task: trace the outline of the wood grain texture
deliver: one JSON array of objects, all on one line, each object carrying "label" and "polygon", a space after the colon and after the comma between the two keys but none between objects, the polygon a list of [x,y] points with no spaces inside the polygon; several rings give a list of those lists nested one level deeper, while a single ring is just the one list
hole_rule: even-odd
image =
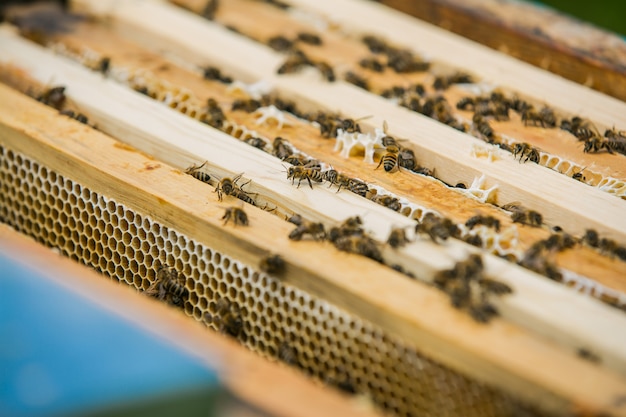
[{"label": "wood grain texture", "polygon": [[[380,326],[416,346],[426,354],[479,380],[501,386],[523,398],[562,410],[576,403],[592,409],[617,410],[614,401],[626,388],[625,382],[610,371],[578,359],[561,348],[502,320],[497,320],[488,326],[481,326],[451,307],[445,295],[418,282],[411,281],[389,269],[356,256],[336,252],[332,247],[314,242],[293,242],[285,238],[291,226],[273,215],[253,207],[246,208],[251,226],[247,228],[224,227],[220,218],[224,208],[212,198],[206,199],[207,187],[163,163],[159,163],[67,118],[55,115],[55,111],[37,104],[2,87],[1,127],[0,131],[4,144],[43,162],[68,178],[78,178],[88,186],[141,212],[149,211],[152,217],[200,242],[210,241],[225,253],[250,265],[258,265],[260,258],[270,252],[282,254],[288,264],[287,281]],[[164,124],[156,127],[174,126],[189,139],[197,126],[202,127],[203,136],[221,140],[220,134],[134,94],[123,97],[110,85],[105,94],[118,97],[105,106],[125,114],[116,116],[118,126],[125,117],[136,122],[162,120]],[[554,284],[552,290],[562,295],[564,302],[553,304],[577,309],[597,308],[605,323],[609,316],[618,321],[623,319],[605,306],[566,291]],[[416,242],[424,256],[441,259],[442,249],[427,242]],[[123,104],[136,101],[142,109],[141,118]],[[89,73],[90,82],[97,86],[108,81]],[[554,299],[550,291],[538,290],[537,296],[547,295]],[[97,111],[94,103],[92,114],[104,114],[104,107]],[[415,311],[414,305],[428,306],[426,310]],[[327,261],[312,265],[310,258]],[[126,127],[126,137],[135,136]],[[80,71],[70,77],[78,81]],[[224,141],[228,147],[238,142]],[[156,149],[165,150],[163,141]],[[79,96],[70,97],[82,104]],[[502,261],[502,268],[512,268]],[[538,285],[550,284],[540,279]],[[488,268],[499,266],[489,263]]]},{"label": "wood grain texture", "polygon": [[[125,71],[153,76],[169,84],[172,91],[177,88],[184,88],[193,95],[185,102],[201,108],[208,98],[214,98],[225,110],[226,117],[268,139],[281,135],[299,150],[340,170],[348,175],[382,187],[392,194],[405,197],[411,202],[438,212],[462,223],[479,212],[499,219],[504,228],[513,226],[508,214],[490,204],[484,204],[469,198],[433,179],[403,171],[389,175],[362,162],[359,156],[348,159],[340,157],[334,149],[334,140],[320,139],[319,130],[310,124],[293,117],[286,116],[290,125],[278,130],[275,124],[258,124],[258,114],[229,111],[233,99],[241,97],[237,92],[232,92],[222,83],[203,80],[198,73],[179,66],[124,39],[108,28],[90,22],[78,25],[69,33],[49,37],[48,41],[58,44],[75,54],[88,50],[110,58],[114,67]],[[572,254],[566,259],[577,259],[578,262],[558,264],[578,274],[593,279],[609,288],[626,294],[626,263],[604,256],[599,256],[598,252],[578,245],[571,250]],[[517,230],[521,250],[526,250],[536,241],[547,238],[549,234],[548,230],[518,225]],[[21,91],[26,92],[35,86],[22,86]],[[263,200],[262,204],[273,204],[267,200]]]},{"label": "wood grain texture", "polygon": [[485,1],[428,0],[419,3],[401,0],[381,0],[383,4],[423,20],[554,73],[622,100],[626,100],[626,43],[619,36],[547,8],[521,2],[491,0]]}]

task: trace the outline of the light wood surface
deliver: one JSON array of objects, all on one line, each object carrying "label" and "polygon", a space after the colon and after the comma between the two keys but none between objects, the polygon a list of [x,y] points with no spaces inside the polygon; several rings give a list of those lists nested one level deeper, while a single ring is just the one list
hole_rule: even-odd
[{"label": "light wood surface", "polygon": [[418,3],[402,0],[382,0],[381,3],[488,46],[501,52],[525,61],[576,82],[585,85],[622,100],[626,100],[626,41],[618,35],[544,6],[530,3],[514,1],[482,0],[471,1],[459,0],[431,0]]},{"label": "light wood surface", "polygon": [[[55,112],[1,86],[0,134],[6,146],[35,158],[70,179],[79,177],[82,183],[141,212],[148,210],[155,219],[201,242],[209,240],[223,252],[249,265],[257,265],[262,256],[270,252],[282,254],[288,264],[287,282],[319,296],[373,323],[419,347],[420,351],[478,380],[488,382],[548,409],[568,409],[575,404],[597,410],[610,410],[621,413],[613,401],[626,390],[626,383],[613,372],[577,358],[574,354],[503,320],[497,320],[487,326],[477,324],[463,314],[451,308],[445,295],[366,259],[337,252],[334,248],[314,242],[291,242],[286,237],[292,226],[275,216],[254,207],[246,207],[251,226],[247,228],[224,227],[222,223],[223,206],[207,195],[206,186],[180,172],[117,143],[85,126],[60,116],[55,116]],[[121,126],[125,116],[135,121],[148,120],[162,130],[159,119],[192,138],[197,125],[211,144],[217,143],[211,137],[221,140],[221,134],[134,94],[108,102],[127,116],[117,115],[117,125]],[[612,342],[614,336],[599,331],[600,323],[624,319],[605,306],[553,285],[552,289],[563,296],[563,302],[553,304],[579,310],[567,316],[595,317],[593,313],[581,314],[580,308],[594,309],[603,316],[592,330],[605,334],[604,339]],[[442,259],[442,250],[426,242],[416,242],[427,257]],[[136,100],[141,104],[143,119],[124,105]],[[97,88],[106,95],[117,95],[115,86],[105,89]],[[324,263],[311,264],[311,259],[325,259]],[[414,305],[429,306],[416,312]],[[94,85],[108,82],[100,77]],[[597,336],[587,335],[587,340],[596,340]],[[255,158],[253,163],[260,164],[263,159]],[[538,285],[550,284],[539,279]],[[82,104],[79,96],[71,98]],[[321,189],[317,198],[324,199]],[[85,95],[90,92],[85,83]],[[92,114],[104,114],[102,109]]]},{"label": "light wood surface", "polygon": [[[504,204],[514,201],[522,201],[528,208],[540,210],[548,224],[558,224],[573,233],[582,234],[585,228],[594,228],[621,242],[626,242],[626,221],[623,217],[624,201],[533,164],[522,165],[512,159],[505,159],[492,163],[470,157],[473,140],[434,121],[400,108],[380,98],[371,95],[343,82],[323,83],[316,74],[302,74],[284,77],[275,76],[274,72],[284,58],[267,48],[260,48],[250,40],[239,37],[199,17],[158,2],[129,3],[111,8],[108,16],[121,24],[120,30],[139,41],[149,39],[152,44],[158,39],[158,48],[200,65],[219,62],[224,70],[244,80],[254,81],[264,79],[291,98],[303,104],[314,103],[318,107],[331,106],[347,115],[375,115],[362,123],[369,129],[382,126],[383,120],[388,122],[391,134],[408,139],[415,148],[425,166],[436,167],[438,177],[449,183],[463,181],[469,183],[484,173],[487,187],[499,184],[497,202]],[[205,48],[200,39],[221,39],[211,48]],[[600,218],[595,215],[597,206],[602,206],[604,215]],[[153,17],[148,20],[134,18],[147,14]],[[603,98],[617,102],[617,108],[624,105],[611,98]],[[184,31],[173,28],[185,27]],[[588,94],[599,94],[590,90]],[[616,115],[611,122],[620,118]]]},{"label": "light wood surface", "polygon": [[[270,140],[277,135],[284,137],[299,150],[340,170],[346,174],[380,186],[395,195],[405,197],[411,202],[438,212],[462,223],[477,213],[487,214],[498,218],[504,227],[512,227],[509,215],[490,204],[482,204],[433,179],[403,171],[389,175],[363,162],[359,156],[348,159],[342,158],[334,149],[334,141],[320,138],[319,131],[312,125],[294,117],[286,117],[290,125],[278,130],[275,124],[258,124],[258,115],[228,110],[237,94],[221,83],[203,80],[197,72],[181,67],[122,38],[107,26],[88,22],[75,26],[71,32],[48,37],[48,41],[57,45],[62,45],[69,52],[80,55],[81,51],[89,50],[111,59],[113,68],[133,73],[151,74],[163,82],[170,83],[172,92],[177,88],[184,88],[191,92],[187,104],[201,108],[208,98],[214,98],[224,109],[227,118]],[[579,275],[595,280],[607,288],[626,294],[626,263],[607,256],[600,256],[599,252],[580,246],[570,249],[566,262],[557,264]],[[548,230],[519,225],[516,230],[519,241],[519,250],[525,250],[538,240],[548,238]],[[10,82],[24,92],[36,90],[34,85],[18,85],[20,81],[15,79]],[[264,200],[262,204],[271,204]]]}]

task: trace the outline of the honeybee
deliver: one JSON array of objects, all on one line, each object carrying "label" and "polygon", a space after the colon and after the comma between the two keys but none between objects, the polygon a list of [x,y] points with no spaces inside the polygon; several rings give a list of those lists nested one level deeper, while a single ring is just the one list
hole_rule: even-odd
[{"label": "honeybee", "polygon": [[351,71],[349,71],[344,74],[344,79],[345,81],[365,90],[369,91],[370,87],[366,79],[355,73]]},{"label": "honeybee", "polygon": [[525,156],[524,162],[530,161],[535,163],[539,163],[540,159],[540,155],[538,149],[532,146],[527,143],[516,143],[513,148],[513,154],[515,158],[519,154],[520,156],[519,161],[522,162],[522,158]]},{"label": "honeybee", "polygon": [[495,135],[493,130],[491,126],[487,120],[482,116],[475,114],[472,119],[475,129],[488,140],[486,141],[492,144],[495,140]]},{"label": "honeybee", "polygon": [[400,211],[401,207],[402,207],[398,199],[394,197],[387,195],[374,195],[370,200],[373,201],[392,210],[396,211]]},{"label": "honeybee", "polygon": [[543,221],[542,215],[538,212],[533,210],[528,210],[521,208],[520,209],[514,210],[511,215],[511,218],[514,223],[520,223],[531,226],[535,227],[539,227],[542,225]]},{"label": "honeybee", "polygon": [[424,214],[422,222],[417,224],[415,228],[415,233],[424,233],[429,235],[433,242],[438,242],[438,240],[446,240],[450,237],[457,237],[460,232],[457,226],[448,218],[442,218],[431,212]]},{"label": "honeybee", "polygon": [[290,232],[289,236],[288,236],[290,240],[295,240],[297,241],[302,240],[303,236],[307,235],[311,236],[315,240],[323,240],[326,236],[325,229],[323,223],[319,222],[314,222],[306,220],[299,218],[293,218],[289,220],[292,222],[297,221],[295,229]]},{"label": "honeybee", "polygon": [[483,246],[483,242],[482,238],[478,235],[466,235],[463,240],[467,243],[474,246],[478,247],[482,247]]},{"label": "honeybee", "polygon": [[343,187],[349,188],[352,180],[351,178],[344,174],[340,173],[333,169],[329,169],[323,173],[323,179],[329,182],[330,186],[334,185],[338,185],[337,193]]},{"label": "honeybee", "polygon": [[546,128],[546,127],[551,128],[556,126],[556,118],[554,114],[553,110],[548,107],[544,107],[537,112],[532,106],[531,106],[524,109],[521,114],[521,119],[525,126],[530,124],[535,125],[541,125],[541,127]]},{"label": "honeybee", "polygon": [[388,47],[386,52],[387,58],[387,66],[393,69],[397,73],[410,73],[427,71],[430,67],[430,63],[419,59],[411,51],[403,49],[391,48]]},{"label": "honeybee", "polygon": [[500,221],[496,218],[492,216],[477,215],[472,217],[466,221],[465,225],[471,230],[478,225],[482,225],[488,227],[494,228],[496,232],[500,232]]},{"label": "honeybee", "polygon": [[445,90],[454,84],[469,83],[473,83],[474,81],[471,75],[465,73],[459,72],[446,76],[436,76],[432,86],[436,90]]},{"label": "honeybee", "polygon": [[277,353],[278,359],[290,365],[298,365],[298,354],[294,347],[286,342],[283,342],[279,345]]},{"label": "honeybee", "polygon": [[165,300],[171,305],[182,307],[184,304],[188,294],[188,291],[185,287],[184,279],[173,267],[162,266],[157,270],[155,282],[145,291],[146,294],[154,297],[160,300]]},{"label": "honeybee", "polygon": [[512,293],[513,291],[510,286],[502,282],[486,278],[483,277],[479,282],[480,286],[487,292],[493,293],[498,295],[502,295]]},{"label": "honeybee", "polygon": [[239,306],[235,303],[230,301],[222,296],[216,303],[216,314],[212,316],[206,315],[207,321],[211,322],[216,325],[220,333],[228,335],[237,338],[242,334],[243,328],[243,322]]},{"label": "honeybee", "polygon": [[46,105],[54,108],[58,110],[62,108],[65,103],[66,99],[65,92],[65,86],[58,86],[47,89],[43,93],[36,97],[37,101],[41,102]]},{"label": "honeybee", "polygon": [[467,96],[462,98],[456,103],[456,108],[460,110],[474,110],[474,107],[476,103],[476,100],[472,97]]},{"label": "honeybee", "polygon": [[584,182],[586,179],[583,174],[583,171],[587,168],[585,167],[579,171],[573,174],[572,177],[574,179],[581,182]]},{"label": "honeybee", "polygon": [[480,323],[486,323],[490,321],[492,317],[497,316],[498,312],[496,308],[490,303],[486,301],[483,301],[479,303],[469,306],[468,311],[471,317],[476,321]]},{"label": "honeybee", "polygon": [[390,172],[397,168],[398,164],[399,147],[392,145],[385,147],[385,152],[380,159],[379,163],[375,169],[378,169],[382,164],[385,171]]},{"label": "honeybee", "polygon": [[231,108],[232,111],[236,111],[240,110],[249,113],[254,112],[263,106],[259,100],[251,99],[237,99],[233,101]]},{"label": "honeybee", "polygon": [[292,186],[297,178],[298,180],[297,188],[299,188],[302,181],[306,179],[311,189],[313,188],[312,181],[317,182],[323,182],[324,178],[322,172],[318,167],[296,166],[290,166],[287,171],[287,179],[292,179]]},{"label": "honeybee", "polygon": [[185,171],[186,174],[190,175],[196,179],[205,183],[209,184],[211,179],[210,175],[207,173],[201,170],[207,163],[209,161],[205,161],[205,162],[198,166],[194,164],[187,168]]},{"label": "honeybee", "polygon": [[222,128],[226,118],[221,108],[215,99],[209,98],[207,101],[207,112],[206,116],[201,121],[213,127],[218,129]]},{"label": "honeybee", "polygon": [[599,235],[597,231],[593,229],[587,229],[585,232],[584,236],[582,237],[581,242],[588,245],[589,246],[594,248],[598,248],[600,240]]},{"label": "honeybee", "polygon": [[368,58],[364,58],[359,61],[359,66],[366,69],[376,72],[383,72],[385,67],[384,66],[379,60],[374,57],[366,57]]},{"label": "honeybee", "polygon": [[228,195],[233,195],[234,191],[239,188],[236,183],[240,179],[243,174],[238,174],[233,180],[227,177],[220,180],[215,189],[214,192],[217,192],[219,201],[222,201],[223,194]]},{"label": "honeybee", "polygon": [[202,68],[203,76],[204,80],[213,80],[218,81],[225,84],[229,84],[233,82],[232,77],[224,75],[219,68],[212,66],[207,66]]},{"label": "honeybee", "polygon": [[65,110],[60,112],[60,114],[67,116],[79,122],[84,124],[88,124],[88,117],[83,114],[79,112],[77,113],[71,110]]},{"label": "honeybee", "polygon": [[387,51],[389,47],[385,40],[381,38],[371,35],[364,35],[361,40],[369,48],[370,52],[376,54],[383,53]]},{"label": "honeybee", "polygon": [[370,258],[380,263],[384,263],[380,250],[376,241],[369,237],[364,235],[350,235],[338,237],[333,243],[336,248],[341,251],[357,254]]},{"label": "honeybee", "polygon": [[251,146],[252,146],[261,150],[265,150],[267,146],[267,142],[264,140],[260,138],[256,137],[249,137],[244,140],[244,142]]},{"label": "honeybee", "polygon": [[269,274],[279,274],[284,272],[285,268],[285,263],[280,255],[268,255],[262,259],[260,263],[260,270]]},{"label": "honeybee", "polygon": [[366,233],[362,227],[362,221],[360,216],[353,216],[345,220],[340,226],[331,228],[328,234],[328,238],[332,243],[336,242],[340,237],[349,236],[362,236]]},{"label": "honeybee", "polygon": [[578,116],[574,116],[571,120],[565,119],[562,120],[560,126],[561,129],[568,131],[574,135],[579,140],[585,140],[590,138],[594,136],[599,136],[599,134],[593,123],[585,119]]},{"label": "honeybee", "polygon": [[268,46],[277,51],[283,51],[281,52],[289,51],[293,49],[294,45],[293,41],[290,40],[284,36],[280,35],[269,38],[267,42]]},{"label": "honeybee", "polygon": [[297,40],[304,43],[318,46],[322,44],[322,39],[317,34],[306,32],[301,32],[297,34]]},{"label": "honeybee", "polygon": [[[616,152],[626,155],[626,136],[616,133],[609,133],[609,136],[602,138],[598,136],[593,136],[585,141],[584,152],[589,153],[596,153],[605,150],[612,155]],[[606,131],[610,132],[614,131]]]},{"label": "honeybee", "polygon": [[354,178],[350,178],[348,189],[352,192],[363,197],[366,197],[368,192],[369,192],[369,188],[367,184],[364,182],[360,180]]},{"label": "honeybee", "polygon": [[543,275],[555,281],[562,281],[562,274],[554,263],[550,261],[540,252],[532,251],[528,251],[519,263],[521,266]]},{"label": "honeybee", "polygon": [[217,11],[219,7],[220,0],[208,0],[200,15],[206,19],[211,20],[213,20]]},{"label": "honeybee", "polygon": [[239,224],[239,225],[248,226],[248,219],[247,215],[243,209],[238,207],[233,206],[226,209],[224,216],[222,218],[225,226],[231,218],[235,226]]},{"label": "honeybee", "polygon": [[397,248],[403,246],[411,241],[407,237],[405,228],[393,228],[391,231],[389,236],[387,240],[387,244],[393,248]]},{"label": "honeybee", "polygon": [[272,151],[273,155],[277,157],[282,160],[283,160],[294,153],[294,151],[292,147],[287,140],[279,136],[274,139],[272,146]]},{"label": "honeybee", "polygon": [[522,114],[526,111],[530,109],[532,109],[533,106],[524,100],[523,100],[518,97],[514,97],[510,103],[510,108],[517,112],[518,114]]},{"label": "honeybee", "polygon": [[309,165],[309,167],[318,166],[320,166],[319,162],[315,161],[316,160],[309,159],[304,156],[300,154],[296,155],[297,154],[293,154],[283,159],[283,161],[291,165],[298,166],[302,166]]},{"label": "honeybee", "polygon": [[326,81],[333,82],[336,80],[336,77],[333,69],[331,65],[326,62],[318,61],[314,63],[313,64],[313,65],[321,74]]},{"label": "honeybee", "polygon": [[108,57],[102,57],[98,62],[96,66],[96,70],[102,74],[107,75],[110,69],[110,65],[111,59]]},{"label": "honeybee", "polygon": [[305,66],[311,65],[312,61],[301,51],[295,51],[290,54],[284,62],[277,70],[277,74],[288,74],[297,72],[301,70]]},{"label": "honeybee", "polygon": [[542,246],[547,250],[551,250],[562,251],[568,249],[570,249],[576,245],[576,240],[571,235],[562,232],[553,234],[546,239],[542,241]]},{"label": "honeybee", "polygon": [[405,87],[397,85],[396,85],[382,91],[380,96],[387,98],[404,98],[407,93],[407,91]]}]

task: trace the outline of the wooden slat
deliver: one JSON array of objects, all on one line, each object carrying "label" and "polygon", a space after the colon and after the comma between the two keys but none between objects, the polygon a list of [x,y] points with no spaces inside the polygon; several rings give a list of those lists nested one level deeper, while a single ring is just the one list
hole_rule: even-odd
[{"label": "wooden slat", "polygon": [[[270,214],[251,207],[248,212],[252,226],[247,230],[223,227],[220,219],[223,208],[206,200],[206,186],[184,176],[173,182],[169,178],[177,173],[157,163],[156,169],[146,169],[145,157],[110,143],[99,143],[95,132],[88,134],[88,128],[80,124],[69,136],[66,126],[75,122],[62,118],[50,128],[47,119],[54,111],[42,108],[40,116],[18,105],[24,99],[6,96],[1,103],[12,103],[2,108],[3,126],[14,126],[2,133],[12,147],[45,162],[71,178],[78,172],[93,182],[92,186],[133,207],[161,207],[154,214],[163,216],[164,222],[198,240],[217,239],[221,250],[251,265],[257,264],[265,252],[278,252],[289,261],[289,282],[341,306],[420,346],[420,350],[478,379],[505,386],[528,400],[541,398],[554,406],[563,407],[563,400],[555,399],[552,393],[569,398],[589,398],[590,406],[603,408],[610,402],[606,396],[620,386],[619,378],[609,377],[600,368],[583,362],[503,321],[497,321],[488,326],[480,326],[450,307],[444,295],[369,261],[336,252],[333,248],[313,242],[292,243],[285,238],[291,227]],[[167,137],[184,138],[187,150],[197,134],[204,137],[205,147],[193,153],[202,158],[220,158],[219,148],[238,145],[221,134],[133,93],[125,91],[104,78],[68,64],[63,73],[57,72],[58,81],[68,85],[71,99],[89,110],[100,126],[116,126],[121,137],[128,139],[138,136],[123,119],[134,120],[144,131],[142,138],[160,137],[160,145],[150,144],[160,155],[181,161],[180,150],[163,148]],[[568,300],[558,305],[577,309],[600,308],[604,320],[615,312],[593,301],[568,292],[553,283],[553,288]],[[582,372],[583,368],[601,380],[608,377],[607,383],[589,387],[561,378],[569,372]],[[442,250],[423,240],[413,247],[433,262],[441,262]],[[310,193],[317,199],[327,199],[323,190],[307,190],[306,194],[281,188],[283,199],[298,198]],[[501,261],[488,259],[488,268],[500,272],[512,266]],[[35,58],[28,70],[37,73],[37,66],[42,67],[43,54]],[[255,173],[262,157],[256,156],[249,164],[250,173]],[[250,177],[257,183],[273,176],[267,173]],[[26,140],[25,132],[38,138],[36,146]],[[429,305],[428,312],[414,310],[414,305]],[[327,260],[322,264],[310,265],[310,258]],[[562,372],[552,367],[552,361],[564,365]],[[100,99],[95,103],[91,98],[96,90],[100,92]],[[342,204],[333,197],[333,210]],[[532,285],[550,285],[542,279]],[[3,44],[11,49],[7,38],[3,38]],[[26,44],[20,44],[22,52],[29,49]],[[367,225],[374,226],[378,220],[371,220]],[[551,291],[538,290],[538,296]],[[251,151],[242,149],[240,157]],[[88,82],[77,84],[85,76]],[[53,152],[62,146],[63,153]],[[593,312],[582,317],[598,316]],[[45,124],[36,129],[37,121]],[[530,360],[529,353],[538,355]]]},{"label": "wooden slat", "polygon": [[382,4],[396,9],[512,56],[622,100],[626,100],[626,42],[619,36],[547,8],[521,2],[503,2],[495,0],[479,0],[475,1],[455,0],[428,0],[417,3],[403,0],[381,0]]},{"label": "wooden slat", "polygon": [[90,268],[78,264],[57,254],[4,224],[0,223],[0,252],[41,272],[51,281],[83,297],[92,303],[126,320],[137,328],[155,335],[218,372],[221,380],[231,392],[248,403],[274,416],[308,417],[338,413],[348,416],[375,416],[380,414],[361,406],[353,400],[332,390],[323,387],[280,363],[272,362],[262,359],[233,340],[220,336],[202,324],[190,320],[178,311],[107,279]]},{"label": "wooden slat", "polygon": [[[313,126],[296,118],[287,116],[290,126],[278,130],[275,125],[257,124],[258,115],[231,111],[229,107],[237,94],[221,83],[203,80],[198,73],[181,67],[120,37],[107,25],[86,22],[73,27],[71,32],[47,37],[47,42],[53,43],[58,51],[60,44],[68,53],[79,54],[86,50],[112,59],[112,72],[141,73],[170,84],[170,90],[185,88],[191,93],[186,103],[201,109],[208,98],[216,99],[224,110],[227,118],[267,138],[279,135],[289,140],[296,148],[317,159],[323,161],[353,177],[357,177],[371,184],[377,184],[393,194],[402,196],[412,202],[436,211],[458,222],[463,223],[478,212],[498,218],[504,227],[511,227],[509,215],[490,204],[484,204],[469,198],[437,181],[403,171],[389,175],[362,163],[360,158],[343,159],[333,150],[334,144],[332,140],[320,139],[319,130]],[[626,294],[626,263],[604,256],[598,256],[598,252],[582,246],[578,246],[568,251],[568,256],[556,258],[569,260],[558,265],[584,277],[590,278],[613,290]],[[548,238],[549,232],[544,229],[520,226],[517,230],[520,250],[525,250],[538,240]],[[33,85],[23,85],[19,90],[26,92],[36,90]]]},{"label": "wooden slat", "polygon": [[[557,224],[576,234],[583,234],[585,228],[594,228],[621,242],[626,242],[626,221],[621,214],[624,207],[623,201],[538,166],[527,164],[523,166],[511,158],[492,163],[470,157],[471,147],[476,141],[467,139],[466,135],[444,127],[433,121],[397,107],[386,101],[370,95],[342,82],[324,83],[309,74],[280,77],[273,74],[283,58],[270,50],[260,48],[252,42],[237,36],[200,18],[158,2],[127,3],[107,10],[112,21],[122,23],[120,30],[140,41],[144,40],[146,45],[153,44],[158,38],[159,48],[197,64],[218,63],[236,77],[246,80],[266,79],[280,91],[304,104],[311,103],[321,108],[331,102],[334,109],[349,115],[375,115],[362,123],[369,128],[380,126],[385,119],[391,127],[391,133],[399,137],[408,138],[420,155],[424,165],[436,167],[438,177],[447,182],[454,183],[460,180],[468,183],[485,173],[487,186],[499,185],[498,202],[523,201],[527,207],[541,211],[548,224]],[[211,48],[205,48],[203,39],[221,39]],[[597,218],[595,207],[603,206],[603,218]],[[626,107],[615,100],[605,97],[600,101],[611,100],[618,103],[617,108]],[[150,14],[151,19],[140,20],[135,17]],[[420,125],[420,130],[413,129],[413,125]],[[599,94],[589,90],[589,94]],[[616,110],[614,106],[606,110]],[[612,120],[620,120],[616,115]],[[403,23],[406,27],[411,21]]]}]

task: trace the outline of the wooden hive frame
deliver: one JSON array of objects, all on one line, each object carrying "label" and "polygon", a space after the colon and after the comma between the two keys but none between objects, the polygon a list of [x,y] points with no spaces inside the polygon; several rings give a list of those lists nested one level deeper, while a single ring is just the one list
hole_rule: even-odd
[{"label": "wooden hive frame", "polygon": [[[49,166],[51,170],[93,189],[198,242],[203,242],[254,270],[266,254],[279,253],[288,264],[279,282],[264,278],[270,287],[292,286],[364,320],[446,366],[549,414],[585,410],[621,413],[625,366],[622,335],[612,331],[624,327],[623,313],[489,254],[483,254],[487,274],[511,285],[515,294],[494,300],[503,318],[486,326],[472,322],[467,315],[450,307],[445,294],[362,257],[340,253],[329,245],[312,242],[293,242],[286,238],[293,227],[281,219],[295,213],[333,226],[358,213],[372,236],[383,243],[392,227],[413,225],[415,221],[346,191],[291,186],[285,179],[285,166],[274,158],[118,85],[115,69],[142,71],[143,80],[155,79],[162,94],[182,93],[189,108],[215,96],[222,104],[242,93],[202,80],[195,65],[213,64],[247,82],[264,80],[305,108],[330,108],[354,117],[371,114],[373,118],[360,122],[367,131],[388,123],[390,133],[406,139],[423,165],[435,167],[437,177],[451,184],[485,175],[487,186],[498,184],[497,204],[517,200],[542,212],[548,225],[558,225],[580,236],[590,226],[621,243],[626,242],[622,199],[533,164],[520,164],[506,154],[494,163],[469,156],[476,140],[341,82],[328,84],[312,73],[283,77],[274,75],[284,56],[163,2],[131,2],[106,8],[108,20],[103,30],[96,22],[49,39],[59,51],[89,65],[84,51],[92,51],[92,63],[107,55],[112,63],[110,78],[93,73],[24,40],[5,28],[0,35],[5,50],[3,79],[24,92],[33,92],[51,81],[65,85],[72,105],[86,113],[98,129],[133,147],[128,148],[59,115],[3,88],[2,122],[4,146]],[[389,174],[359,162],[360,157],[338,158],[327,140],[320,145],[313,128],[287,115],[288,126],[261,125],[256,116],[227,112],[227,119],[268,139],[280,133],[299,149],[351,175],[379,185],[412,204],[418,204],[462,222],[478,210],[493,213],[505,222],[506,216],[491,204],[478,202],[431,179],[406,172]],[[601,127],[623,126],[623,103],[519,65],[471,45],[474,54],[464,55],[465,68],[510,89],[544,100],[565,114],[583,113]],[[272,213],[246,206],[251,227],[231,227],[220,220],[227,202],[219,203],[205,185],[180,174],[182,169],[206,160],[206,170],[217,179],[242,173],[259,207],[275,208]],[[382,249],[385,260],[429,283],[438,272],[467,257],[475,248],[454,240],[441,246],[420,238],[400,250]],[[559,255],[559,265],[595,279],[619,295],[623,292],[623,263],[586,248],[576,248],[574,256]],[[385,11],[378,32],[398,42],[419,24]],[[347,1],[333,4],[332,10],[361,13],[365,22],[378,7]],[[619,175],[618,155],[593,155],[602,175]],[[520,226],[524,249],[549,232]],[[421,28],[453,50],[465,42],[428,28]],[[147,51],[156,38],[160,49],[167,48],[179,55],[177,62]],[[601,358],[602,366],[578,359],[573,354],[582,347]],[[204,311],[214,309],[215,293],[203,310],[196,305],[186,310],[197,319],[204,319]],[[572,92],[569,100],[552,97],[547,83]],[[522,78],[502,77],[488,69],[500,64]],[[154,278],[153,271],[129,283],[144,289]],[[127,272],[117,273],[105,263],[92,265],[128,281]],[[330,13],[330,5],[302,3],[300,7]],[[571,97],[585,98],[588,109],[574,109]],[[165,247],[154,259],[175,260]],[[130,37],[133,42],[110,41],[118,32]],[[221,39],[209,50],[198,39]],[[137,149],[160,160],[151,162],[130,149]],[[599,218],[593,211],[600,204],[606,214]],[[188,288],[197,288],[197,278],[188,278]],[[485,68],[478,64],[488,58],[496,63]],[[430,190],[430,197],[417,196],[416,190]],[[326,259],[325,265],[311,264],[310,259]],[[428,306],[428,311],[415,311],[414,304]],[[45,127],[51,117],[55,122],[55,130]],[[145,49],[141,56],[136,52],[134,42]],[[482,411],[499,412],[488,404]],[[151,20],[135,18],[150,14]],[[92,3],[76,2],[86,8]],[[272,350],[258,349],[271,356]]]}]

